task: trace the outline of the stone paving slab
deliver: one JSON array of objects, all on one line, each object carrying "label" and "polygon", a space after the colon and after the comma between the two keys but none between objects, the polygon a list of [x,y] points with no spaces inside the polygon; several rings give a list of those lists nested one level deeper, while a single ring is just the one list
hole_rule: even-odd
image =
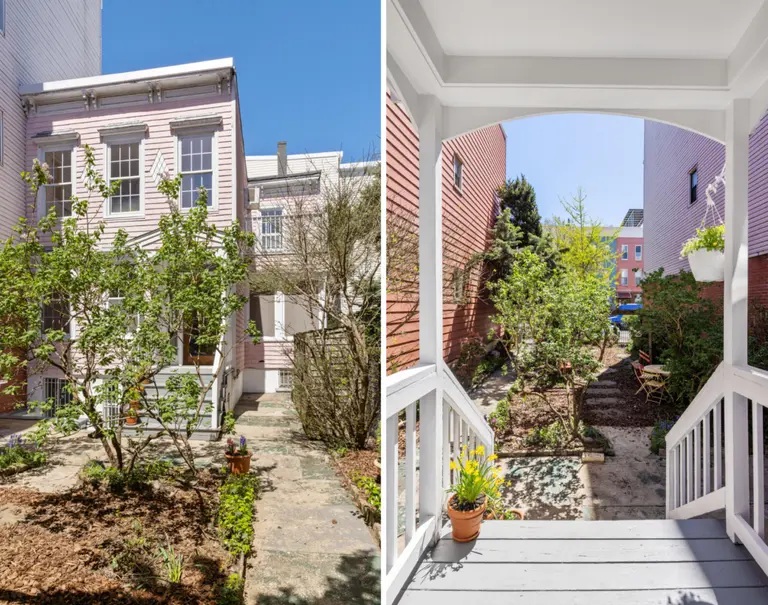
[{"label": "stone paving slab", "polygon": [[324,448],[306,439],[289,398],[245,395],[236,409],[236,431],[250,439],[254,453],[253,466],[262,476],[263,491],[256,505],[254,545],[246,575],[245,602],[249,605],[323,604],[377,605],[380,601],[380,573],[378,548],[349,495],[341,485]]},{"label": "stone paving slab", "polygon": [[620,396],[622,393],[621,389],[613,387],[595,388],[592,384],[587,390],[588,397]]}]

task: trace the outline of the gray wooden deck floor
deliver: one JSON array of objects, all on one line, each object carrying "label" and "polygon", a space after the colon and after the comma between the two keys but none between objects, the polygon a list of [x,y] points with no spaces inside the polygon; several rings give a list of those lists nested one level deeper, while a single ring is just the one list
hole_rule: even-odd
[{"label": "gray wooden deck floor", "polygon": [[768,579],[743,547],[735,545],[727,538],[723,521],[710,519],[682,521],[484,521],[479,539],[472,543],[461,544],[451,541],[449,525],[443,529],[441,540],[421,563],[399,601],[401,605],[436,603],[443,605],[465,605],[471,603],[486,605],[753,605],[768,604]]}]

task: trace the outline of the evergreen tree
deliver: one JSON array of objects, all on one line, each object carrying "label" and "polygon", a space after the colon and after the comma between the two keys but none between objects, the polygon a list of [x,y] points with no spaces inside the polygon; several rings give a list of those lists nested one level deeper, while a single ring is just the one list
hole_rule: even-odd
[{"label": "evergreen tree", "polygon": [[532,236],[540,237],[542,233],[541,220],[538,210],[534,188],[527,180],[523,174],[497,188],[497,194],[500,199],[500,204],[502,213],[506,208],[510,210],[512,224],[518,227],[521,232],[521,244],[526,247],[532,243]]}]

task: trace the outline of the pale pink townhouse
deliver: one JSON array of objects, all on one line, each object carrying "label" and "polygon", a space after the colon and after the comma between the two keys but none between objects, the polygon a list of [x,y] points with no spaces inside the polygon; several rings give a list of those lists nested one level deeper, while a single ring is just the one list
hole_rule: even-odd
[{"label": "pale pink townhouse", "polygon": [[[119,195],[89,208],[94,219],[106,221],[105,242],[107,246],[119,229],[127,232],[132,243],[151,249],[158,244],[158,220],[168,209],[168,200],[157,188],[164,176],[182,175],[180,206],[183,211],[195,205],[200,187],[208,189],[209,221],[224,228],[236,220],[244,229],[256,232],[256,263],[264,255],[284,254],[283,217],[288,216],[296,187],[321,201],[326,188],[345,178],[359,178],[367,172],[367,164],[343,164],[341,152],[286,156],[285,143],[279,144],[277,155],[245,157],[236,74],[232,58],[131,72],[21,85],[20,96],[26,115],[26,150],[23,165],[30,166],[35,159],[49,164],[53,180],[38,199],[36,220],[53,206],[60,217],[71,214],[71,195],[87,196],[83,180],[84,145],[92,147],[98,168],[109,181],[121,180]],[[291,389],[291,347],[294,333],[324,327],[318,316],[310,315],[299,301],[280,292],[253,292],[246,308],[230,319],[223,373],[211,390],[212,413],[201,434],[216,434],[223,412],[233,409],[243,392],[271,392]],[[62,380],[54,368],[29,375],[27,400],[64,397]],[[177,366],[167,369],[164,374],[194,370],[191,336],[179,334]],[[55,307],[42,310],[45,327],[60,326],[76,331]],[[255,345],[243,336],[248,319],[256,320],[264,339]],[[203,355],[204,371],[213,371],[214,357],[207,361]]]}]

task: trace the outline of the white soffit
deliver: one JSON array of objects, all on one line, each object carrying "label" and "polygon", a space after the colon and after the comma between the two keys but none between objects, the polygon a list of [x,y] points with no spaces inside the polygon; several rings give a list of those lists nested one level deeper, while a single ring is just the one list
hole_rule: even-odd
[{"label": "white soffit", "polygon": [[445,55],[459,56],[488,56],[616,58],[645,58],[726,59],[735,48],[762,5],[762,0],[474,0],[419,0]]}]

